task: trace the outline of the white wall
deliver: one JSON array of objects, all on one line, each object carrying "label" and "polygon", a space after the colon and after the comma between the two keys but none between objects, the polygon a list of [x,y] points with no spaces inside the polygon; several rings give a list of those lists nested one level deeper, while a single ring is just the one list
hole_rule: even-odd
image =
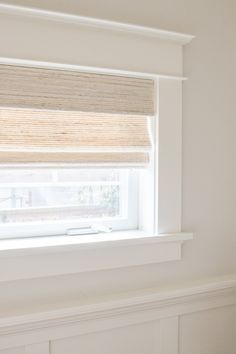
[{"label": "white wall", "polygon": [[[185,49],[184,70],[189,79],[184,85],[183,120],[183,230],[195,232],[195,239],[184,246],[183,260],[169,263],[79,274],[4,283],[0,283],[0,314],[6,316],[81,304],[117,296],[121,293],[150,288],[161,289],[170,289],[197,283],[206,283],[211,279],[221,279],[236,271],[236,147],[235,133],[236,129],[235,108],[236,74],[235,64],[236,60],[235,35],[236,29],[236,2],[232,0],[149,0],[142,1],[130,0],[79,0],[50,1],[30,0],[13,0],[8,3],[33,6],[126,22],[185,32],[196,35],[196,39]],[[223,353],[233,354],[235,346],[235,307],[230,306],[226,308],[217,308],[209,311],[184,314],[179,320],[180,342],[180,353],[203,354]],[[147,324],[130,329],[126,347],[122,348],[120,337],[125,338],[127,332],[120,330],[114,330],[112,336],[119,346],[115,353],[125,353],[126,348],[131,348],[128,354],[137,352],[135,345],[142,349],[142,345],[148,345],[153,341],[150,353],[155,353],[159,346],[159,336],[155,337],[155,329],[159,328],[158,322],[154,327]],[[104,335],[95,334],[79,340],[85,352],[94,352]],[[71,346],[71,354],[78,338],[63,341],[57,340],[52,344],[51,351],[56,354],[63,352]],[[135,343],[130,339],[139,337],[141,328],[146,328],[146,336],[143,341]],[[0,353],[24,353],[24,347],[14,352],[5,350]],[[2,34],[0,52],[4,50]],[[170,349],[168,353],[175,353]]]},{"label": "white wall", "polygon": [[195,231],[195,239],[184,246],[183,260],[177,262],[116,270],[32,280],[0,284],[0,300],[1,312],[8,313],[33,309],[37,306],[43,308],[75,302],[85,302],[98,296],[107,296],[111,294],[151,287],[161,288],[179,286],[184,283],[205,281],[209,278],[216,278],[236,271],[236,184],[236,166],[235,162],[236,148],[235,130],[236,132],[235,105],[236,74],[235,69],[236,56],[235,41],[235,29],[236,4],[234,0],[187,0],[153,0],[139,1],[131,0],[109,1],[102,0],[98,2],[90,0],[72,1],[47,1],[13,0],[6,3],[36,6],[108,19],[140,24],[171,30],[187,32],[196,35],[196,39],[186,47],[184,61],[184,71],[190,80],[184,84],[183,151],[183,230]]},{"label": "white wall", "polygon": [[180,353],[183,354],[208,354],[235,353],[236,341],[235,335],[236,331],[235,327],[236,323],[236,307],[229,306],[227,307],[217,309],[213,309],[209,311],[196,313],[183,316],[180,320]]}]

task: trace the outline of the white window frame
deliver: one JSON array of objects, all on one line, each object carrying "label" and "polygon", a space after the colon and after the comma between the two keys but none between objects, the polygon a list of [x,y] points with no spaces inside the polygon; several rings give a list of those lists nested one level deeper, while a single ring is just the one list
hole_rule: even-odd
[{"label": "white window frame", "polygon": [[[146,233],[136,231],[112,233],[108,235],[69,238],[53,237],[36,239],[8,240],[0,241],[0,281],[57,275],[162,262],[181,259],[181,247],[183,242],[192,239],[192,232],[183,232],[181,224],[182,183],[182,84],[185,79],[183,75],[183,46],[192,40],[194,36],[167,31],[82,17],[14,6],[0,5],[1,32],[9,33],[10,37],[5,46],[4,51],[0,49],[0,62],[5,64],[51,66],[60,69],[80,70],[152,78],[156,81],[158,96],[156,98],[158,110],[156,128],[157,139],[155,165],[156,174],[155,181],[156,214],[158,221],[156,232]],[[69,38],[66,51],[61,51],[61,38]],[[45,40],[44,46],[38,46],[39,28],[41,28],[40,34]],[[46,36],[49,29],[54,36]],[[14,26],[14,39],[11,35],[11,30]],[[95,48],[97,56],[91,56]],[[42,62],[37,62],[34,58],[41,58]],[[58,21],[61,26],[55,25]],[[55,60],[60,62],[55,65]],[[27,36],[30,30],[31,36]]]},{"label": "white window frame", "polygon": [[[84,228],[88,228],[95,224],[102,226],[100,227],[110,228],[115,231],[122,230],[138,230],[138,215],[142,215],[142,209],[139,205],[139,196],[135,192],[139,189],[138,176],[131,176],[132,171],[127,171],[124,176],[125,180],[124,187],[121,191],[123,198],[121,198],[121,202],[126,200],[127,204],[123,207],[126,209],[124,215],[112,218],[97,218],[80,220],[72,219],[54,221],[36,222],[27,222],[23,223],[19,222],[7,224],[0,224],[0,239],[16,238],[37,237],[65,235],[67,230]],[[17,213],[17,211],[9,210],[8,214],[12,214]],[[118,167],[118,170],[121,170],[121,176],[123,169]],[[5,213],[0,210],[0,215]],[[61,207],[61,211],[67,207]],[[99,167],[106,170],[109,168]],[[60,169],[59,167],[55,167],[56,170]],[[6,166],[4,169],[9,170]],[[26,167],[30,169],[30,165]],[[25,188],[29,185],[25,184]],[[49,209],[57,209],[52,207]],[[37,185],[34,182],[33,185]],[[8,188],[10,186],[6,184]]]}]

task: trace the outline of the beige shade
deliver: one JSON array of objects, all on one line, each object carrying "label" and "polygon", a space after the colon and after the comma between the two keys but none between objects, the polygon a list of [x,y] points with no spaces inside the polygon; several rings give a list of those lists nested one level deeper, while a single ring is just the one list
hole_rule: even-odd
[{"label": "beige shade", "polygon": [[0,65],[0,107],[23,108],[52,110],[75,111],[85,112],[104,113],[150,116],[154,116],[154,82],[150,79],[120,76],[90,73],[69,70],[49,69],[45,68],[4,65]]},{"label": "beige shade", "polygon": [[148,153],[135,152],[131,152],[125,153],[126,152],[112,153],[109,152],[105,153],[95,153],[91,152],[83,153],[62,153],[64,152],[56,153],[28,152],[14,152],[0,151],[0,164],[49,164],[53,163],[64,164],[72,164],[95,165],[99,164],[104,165],[109,164],[107,165],[117,166],[121,165],[142,166],[147,165],[149,161],[149,157]]},{"label": "beige shade", "polygon": [[151,144],[147,117],[141,116],[105,114],[64,111],[55,111],[20,109],[10,109],[2,108],[0,111],[0,163],[53,163],[57,162],[66,163],[109,163],[118,164],[122,163],[135,164],[144,164],[148,163]]}]

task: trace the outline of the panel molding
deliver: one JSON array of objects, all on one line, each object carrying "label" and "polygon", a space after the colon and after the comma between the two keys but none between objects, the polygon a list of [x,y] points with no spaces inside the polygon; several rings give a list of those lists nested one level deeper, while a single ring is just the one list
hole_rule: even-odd
[{"label": "panel molding", "polygon": [[[37,313],[5,318],[0,319],[0,349],[9,348],[13,346],[19,346],[37,343],[96,332],[105,331],[117,328],[135,325],[147,322],[160,320],[161,324],[162,354],[168,354],[178,346],[178,316],[185,314],[217,308],[236,304],[236,276],[232,278],[191,287],[170,291],[144,293],[113,300],[70,308],[64,308],[52,311]],[[170,330],[174,339],[173,343],[168,343],[168,334]]]},{"label": "panel molding", "polygon": [[37,343],[31,344],[26,346],[25,349],[25,354],[50,354],[50,344],[48,340],[47,342]]},{"label": "panel molding", "polygon": [[175,317],[171,317],[165,318],[160,320],[161,332],[160,330],[161,348],[160,354],[178,354],[179,332],[179,316],[173,316]]}]

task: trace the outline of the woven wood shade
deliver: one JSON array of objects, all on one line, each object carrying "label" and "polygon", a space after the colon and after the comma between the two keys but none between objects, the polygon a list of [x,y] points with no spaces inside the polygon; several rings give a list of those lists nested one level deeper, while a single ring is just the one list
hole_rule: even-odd
[{"label": "woven wood shade", "polygon": [[0,65],[0,163],[68,163],[91,164],[147,164],[149,159],[149,152],[151,144],[148,126],[148,116],[154,116],[154,85],[153,80],[140,78],[79,72],[77,71],[6,65]]},{"label": "woven wood shade", "polygon": [[142,116],[118,115],[65,111],[52,111],[25,109],[11,109],[1,108],[0,113],[0,163],[73,163],[94,164],[98,163],[107,164],[144,164],[148,163],[149,155],[151,144],[148,126],[148,119]]},{"label": "woven wood shade", "polygon": [[154,85],[153,80],[140,78],[89,73],[65,70],[17,66],[0,65],[0,107],[40,109],[102,113],[137,115],[150,116],[154,115],[154,105],[153,101],[154,91]]},{"label": "woven wood shade", "polygon": [[143,166],[149,163],[149,155],[146,153],[132,152],[124,153],[126,152],[114,153],[53,153],[31,152],[14,152],[0,151],[0,164],[56,164],[70,164],[95,165],[99,164],[104,165],[109,164],[107,165],[118,166],[120,165]]}]

